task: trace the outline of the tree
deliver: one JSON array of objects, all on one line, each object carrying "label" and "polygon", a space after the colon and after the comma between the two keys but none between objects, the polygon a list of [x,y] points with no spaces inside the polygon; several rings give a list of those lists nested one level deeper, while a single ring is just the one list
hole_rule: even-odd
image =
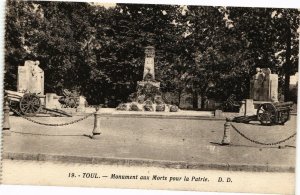
[{"label": "tree", "polygon": [[170,59],[168,52],[169,53],[172,41],[172,20],[172,14],[178,6],[158,5],[144,5],[122,4],[117,4],[113,11],[114,12],[110,19],[110,25],[106,27],[109,40],[109,44],[102,48],[103,52],[98,52],[99,59],[98,64],[102,64],[102,67],[107,67],[107,73],[111,79],[112,87],[111,94],[108,95],[114,94],[114,98],[120,101],[126,101],[127,97],[131,93],[136,91],[136,82],[142,80],[144,61],[144,51],[145,47],[151,45],[156,47],[156,78],[160,79],[160,73],[164,67],[164,63]]},{"label": "tree", "polygon": [[[298,62],[299,58],[298,57],[299,49],[298,44],[299,40],[297,31],[299,27],[300,11],[296,9],[275,9],[272,13],[272,17],[274,21],[274,26],[277,30],[277,48],[279,51],[277,52],[278,62],[281,63],[277,66],[280,66],[282,70],[280,71],[284,77],[284,86],[283,84],[285,101],[290,101],[292,97],[290,91],[290,76],[296,73],[298,69]],[[281,56],[284,55],[284,57]]]},{"label": "tree", "polygon": [[5,77],[4,86],[5,88],[16,89],[17,83],[17,66],[23,64],[26,59],[30,59],[36,56],[36,54],[33,50],[35,47],[36,42],[35,42],[30,38],[35,36],[39,31],[40,27],[42,24],[42,18],[41,11],[37,5],[31,2],[15,1],[7,1],[6,12],[6,17],[5,40],[5,49],[6,47],[5,56]]},{"label": "tree", "polygon": [[298,58],[298,38],[296,32],[298,27],[299,11],[292,9],[279,9],[191,6],[159,5],[119,4],[109,9],[87,3],[64,2],[14,1],[7,1],[5,45],[6,49],[5,58],[6,65],[5,82],[5,89],[16,89],[17,71],[17,66],[23,64],[25,60],[40,60],[42,68],[45,72],[45,91],[60,94],[63,88],[75,89],[85,96],[90,104],[96,104],[103,103],[106,99],[110,100],[110,106],[115,106],[119,102],[126,101],[129,94],[136,91],[137,81],[142,80],[144,60],[144,47],[151,45],[156,48],[155,68],[156,80],[161,81],[161,88],[163,92],[172,92],[178,94],[179,100],[183,91],[193,94],[193,108],[197,109],[198,96],[212,98],[222,102],[234,93],[239,100],[249,97],[249,85],[250,75],[254,74],[255,67],[269,67],[273,72],[279,73],[288,101],[289,76],[297,70]]},{"label": "tree", "polygon": [[86,52],[85,48],[85,44],[92,33],[92,27],[90,23],[90,19],[92,11],[92,6],[86,3],[52,2],[36,2],[8,1],[7,5],[6,42],[5,40],[7,51],[5,55],[7,67],[7,73],[5,77],[6,81],[6,88],[16,89],[16,76],[17,66],[23,64],[26,59],[41,61],[41,67],[45,72],[45,92],[55,92],[60,94],[63,88],[77,89],[81,92],[86,92],[81,88],[86,86],[86,83],[90,76],[89,72],[90,54],[91,49]]},{"label": "tree", "polygon": [[[188,88],[193,95],[194,108],[197,108],[198,95],[200,95],[204,101],[206,97],[218,100],[224,100],[232,93],[239,94],[238,98],[242,98],[245,94],[245,84],[244,86],[245,77],[248,73],[246,65],[240,63],[239,59],[240,55],[239,51],[242,46],[239,40],[235,36],[235,32],[233,28],[224,21],[224,14],[219,7],[208,7],[188,6],[185,16],[181,22],[184,26],[186,35],[182,43],[184,50],[189,50],[184,55],[183,61],[188,62],[186,69]],[[202,101],[202,107],[204,104]]]},{"label": "tree", "polygon": [[298,42],[297,29],[299,26],[299,11],[295,9],[246,8],[235,8],[230,8],[230,16],[234,22],[236,31],[241,35],[240,39],[245,40],[247,44],[245,46],[242,52],[245,54],[243,60],[253,63],[250,68],[250,75],[254,74],[255,67],[270,68],[273,72],[278,74],[283,84],[280,87],[280,91],[284,91],[285,101],[289,101],[289,77],[297,71],[298,59]]}]

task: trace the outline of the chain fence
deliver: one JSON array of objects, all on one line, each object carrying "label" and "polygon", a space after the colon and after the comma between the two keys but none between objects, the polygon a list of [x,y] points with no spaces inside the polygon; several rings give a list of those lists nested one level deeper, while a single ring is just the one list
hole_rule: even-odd
[{"label": "chain fence", "polygon": [[[16,110],[12,108],[10,108],[12,111],[26,120],[36,124],[48,126],[65,126],[77,123],[86,119],[95,114],[98,111],[96,111],[76,120],[64,123],[52,124],[54,123],[46,123],[34,120],[21,114],[21,113]],[[271,146],[280,144],[285,142],[291,139],[296,136],[296,132],[288,137],[282,140],[276,142],[268,143],[261,142],[248,137],[249,136],[247,136],[239,130],[231,123],[231,125],[236,132],[244,138],[253,143],[261,145],[266,145]]]},{"label": "chain fence", "polygon": [[282,140],[275,142],[269,143],[265,143],[258,141],[255,140],[248,137],[240,131],[231,123],[231,125],[236,132],[244,138],[251,142],[252,142],[256,144],[263,145],[271,146],[280,144],[285,142],[291,139],[296,136],[296,132],[290,136]]},{"label": "chain fence", "polygon": [[46,126],[65,126],[77,123],[86,119],[95,114],[97,111],[93,113],[91,113],[81,118],[77,119],[76,120],[64,123],[55,124],[51,123],[46,123],[34,120],[21,114],[21,113],[16,110],[12,108],[10,108],[13,112],[25,119],[33,123]]}]

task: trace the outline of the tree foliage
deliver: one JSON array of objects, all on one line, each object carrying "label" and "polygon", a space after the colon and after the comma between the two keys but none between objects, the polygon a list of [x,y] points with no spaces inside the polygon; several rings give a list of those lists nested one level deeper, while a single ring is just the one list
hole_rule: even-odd
[{"label": "tree foliage", "polygon": [[299,11],[295,9],[280,9],[221,7],[158,5],[118,4],[114,7],[108,8],[87,3],[36,1],[7,1],[6,11],[5,58],[6,67],[5,80],[5,88],[16,90],[17,66],[24,64],[24,60],[39,60],[42,68],[45,72],[45,91],[61,94],[62,88],[75,89],[85,96],[92,105],[102,103],[107,99],[111,101],[111,106],[115,106],[118,102],[125,101],[130,94],[136,91],[136,82],[142,79],[144,60],[144,47],[151,45],[156,47],[155,70],[156,80],[161,81],[161,88],[163,92],[173,92],[179,96],[184,92],[193,93],[194,105],[196,109],[198,96],[224,100],[234,93],[239,100],[249,97],[249,81],[254,72],[256,67],[268,67],[274,72],[279,74],[281,79],[281,88],[288,98],[289,76],[297,72],[298,56],[298,37],[296,32],[299,27]]}]

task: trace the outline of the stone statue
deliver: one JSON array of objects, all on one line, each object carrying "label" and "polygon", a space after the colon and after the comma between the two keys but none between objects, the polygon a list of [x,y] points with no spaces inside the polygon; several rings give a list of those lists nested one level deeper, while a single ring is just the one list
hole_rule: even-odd
[{"label": "stone statue", "polygon": [[278,100],[278,75],[276,74],[272,74],[270,69],[268,68],[256,68],[256,73],[252,78],[251,82],[250,83],[250,98],[254,100],[255,101],[268,101],[277,102]]},{"label": "stone statue", "polygon": [[24,64],[24,66],[19,66],[18,69],[18,84],[17,89],[20,92],[29,92],[33,93],[44,94],[44,72],[39,66],[40,62],[36,61],[26,60]]},{"label": "stone statue", "polygon": [[263,87],[264,82],[265,78],[265,75],[260,68],[256,68],[256,73],[253,77],[253,84],[254,86],[253,91],[254,89],[253,94],[253,99],[256,100],[262,100],[261,96],[262,96],[264,88]]},{"label": "stone statue", "polygon": [[145,75],[143,80],[146,81],[154,81],[153,74],[149,71],[151,71],[151,69],[147,67],[147,71],[148,71]]},{"label": "stone statue", "polygon": [[37,80],[38,74],[41,73],[41,69],[39,67],[40,62],[38,61],[34,61],[36,62],[33,62],[31,66],[31,70],[32,78],[36,80]]}]

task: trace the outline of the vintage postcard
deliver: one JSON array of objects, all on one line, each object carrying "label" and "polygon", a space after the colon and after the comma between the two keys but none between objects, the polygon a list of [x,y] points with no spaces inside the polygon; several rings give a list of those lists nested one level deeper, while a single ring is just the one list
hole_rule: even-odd
[{"label": "vintage postcard", "polygon": [[208,192],[222,192],[288,194],[295,194],[298,80],[300,17],[300,10],[295,8],[261,8],[251,7],[186,5],[52,1],[31,1],[9,0],[5,3],[4,41],[3,66],[1,178],[1,184],[145,189],[176,190]]}]

